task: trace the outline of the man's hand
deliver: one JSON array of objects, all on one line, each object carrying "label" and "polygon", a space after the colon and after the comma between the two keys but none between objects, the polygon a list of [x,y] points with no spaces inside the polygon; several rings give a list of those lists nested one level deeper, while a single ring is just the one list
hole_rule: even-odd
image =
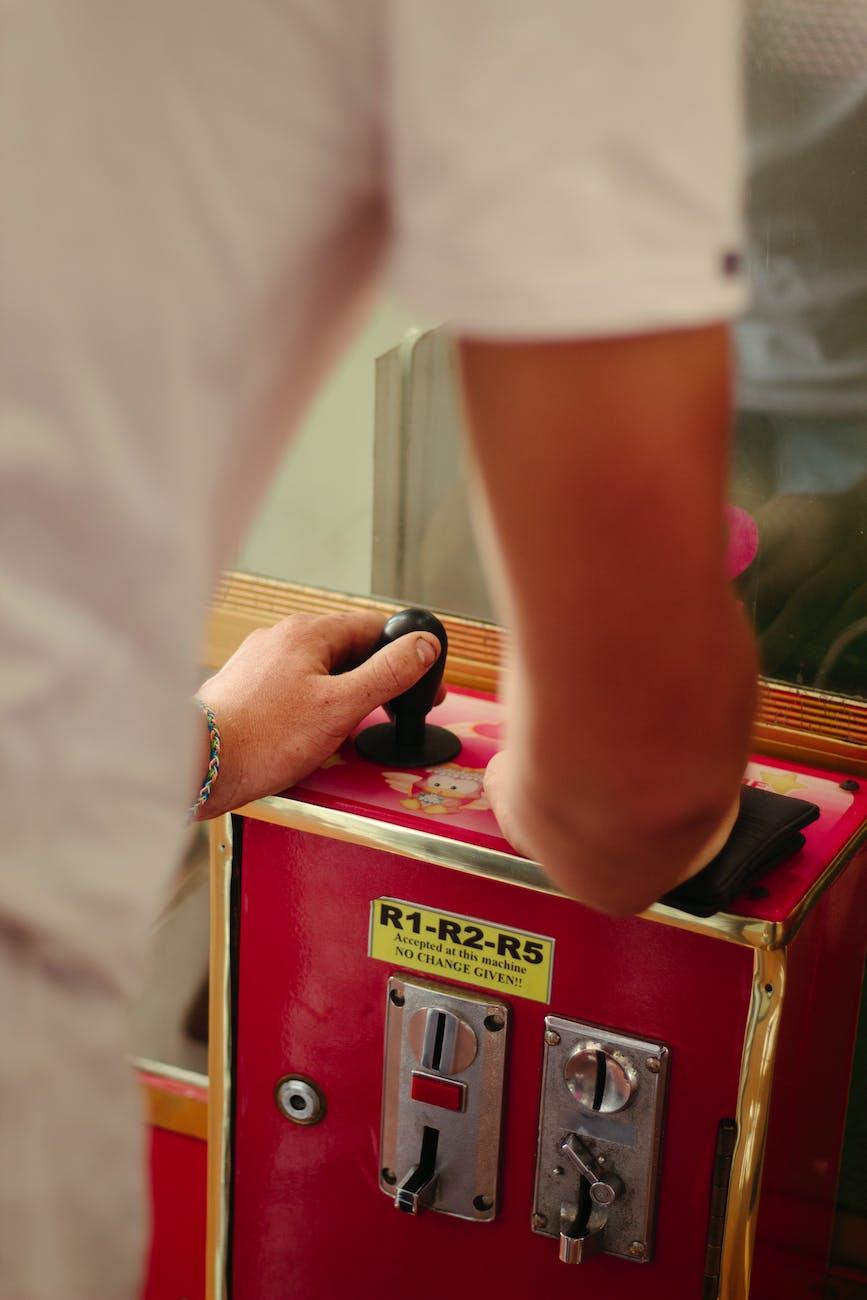
[{"label": "man's hand", "polygon": [[197,693],[213,711],[222,737],[220,774],[199,816],[204,820],[294,785],[328,758],[367,714],[409,688],[431,667],[440,652],[437,639],[427,634],[409,634],[371,655],[384,626],[385,618],[374,611],[320,616],[295,615],[251,634],[225,664]]}]

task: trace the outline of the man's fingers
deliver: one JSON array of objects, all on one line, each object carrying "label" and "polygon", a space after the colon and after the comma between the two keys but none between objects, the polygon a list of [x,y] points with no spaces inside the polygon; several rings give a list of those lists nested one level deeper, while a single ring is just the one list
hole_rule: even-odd
[{"label": "man's fingers", "polygon": [[437,659],[440,649],[439,642],[434,636],[424,633],[410,633],[379,650],[360,666],[340,677],[341,687],[351,711],[359,720],[373,709],[386,703],[410,688],[428,671]]},{"label": "man's fingers", "polygon": [[317,618],[311,623],[310,634],[315,637],[321,653],[323,662],[330,671],[359,662],[367,656],[379,640],[387,617],[375,611],[358,610],[350,612],[326,615]]},{"label": "man's fingers", "polygon": [[[351,669],[365,660],[379,640],[386,620],[385,616],[374,611],[355,612],[323,616],[315,620],[312,631],[318,640],[323,663],[330,670]],[[434,702],[435,707],[443,702],[447,694],[445,683],[440,683]],[[437,641],[435,659],[439,652],[439,645]]]}]

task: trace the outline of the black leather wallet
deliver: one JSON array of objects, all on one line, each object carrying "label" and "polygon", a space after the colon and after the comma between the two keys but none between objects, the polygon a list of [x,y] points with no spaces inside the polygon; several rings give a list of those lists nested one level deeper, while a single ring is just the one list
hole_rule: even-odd
[{"label": "black leather wallet", "polygon": [[708,916],[725,909],[746,889],[755,884],[771,870],[795,854],[805,842],[801,830],[819,817],[820,809],[810,802],[745,785],[741,790],[739,814],[727,843],[718,855],[696,875],[664,896],[662,902],[694,915]]}]

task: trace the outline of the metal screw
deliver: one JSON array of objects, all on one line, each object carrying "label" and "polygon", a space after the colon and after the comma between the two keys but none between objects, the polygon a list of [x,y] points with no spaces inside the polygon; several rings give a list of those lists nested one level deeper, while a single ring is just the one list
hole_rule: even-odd
[{"label": "metal screw", "polygon": [[476,1211],[480,1213],[487,1213],[493,1208],[493,1198],[483,1194],[479,1194],[473,1198],[473,1206]]},{"label": "metal screw", "polygon": [[561,1036],[555,1031],[551,1030],[547,1030],[544,1036],[545,1043],[550,1046],[556,1046],[560,1044],[561,1040]]},{"label": "metal screw", "polygon": [[606,1163],[606,1157],[603,1155],[598,1155],[596,1158],[596,1162],[598,1166],[603,1167]]},{"label": "metal screw", "polygon": [[646,1246],[644,1242],[638,1241],[632,1241],[627,1249],[627,1254],[632,1258],[638,1259],[643,1258],[646,1252]]},{"label": "metal screw", "polygon": [[288,1119],[297,1124],[304,1125],[313,1125],[323,1118],[326,1109],[324,1097],[315,1084],[301,1076],[287,1076],[277,1082],[275,1089],[275,1100],[280,1111]]},{"label": "metal screw", "polygon": [[533,1229],[541,1229],[547,1226],[548,1219],[544,1214],[534,1213],[531,1220]]},{"label": "metal screw", "polygon": [[504,1028],[505,1020],[500,1012],[496,1012],[487,1015],[484,1019],[484,1027],[490,1032],[498,1032]]},{"label": "metal screw", "polygon": [[395,988],[390,991],[389,996],[391,1001],[395,1006],[400,1007],[404,1006],[405,1002],[405,998],[404,994]]},{"label": "metal screw", "polygon": [[554,1166],[551,1170],[552,1176],[561,1176],[565,1173],[563,1167],[559,1166]]},{"label": "metal screw", "polygon": [[659,1057],[650,1057],[646,1059],[645,1064],[648,1071],[653,1074],[659,1074],[661,1067],[661,1062]]}]

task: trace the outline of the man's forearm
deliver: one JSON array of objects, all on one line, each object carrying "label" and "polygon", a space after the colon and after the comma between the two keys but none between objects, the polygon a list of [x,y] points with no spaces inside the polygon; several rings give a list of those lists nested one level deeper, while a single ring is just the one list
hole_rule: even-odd
[{"label": "man's forearm", "polygon": [[[686,653],[679,669],[675,663],[667,681],[636,679],[627,693],[614,700],[606,721],[598,698],[589,708],[587,698],[593,683],[577,684],[572,699],[539,698],[532,688],[531,667],[516,665],[513,692],[513,765],[507,791],[513,831],[559,886],[585,903],[611,913],[638,912],[697,871],[722,849],[734,822],[755,705],[757,664],[752,634],[732,602],[728,643],[718,645],[718,656],[699,661]],[[647,693],[654,695],[656,708],[648,709]],[[630,731],[640,713],[639,732]],[[593,724],[581,725],[591,712]]]},{"label": "man's forearm", "polygon": [[559,344],[462,344],[461,359],[470,423],[516,641],[509,714],[513,755],[505,778],[513,820],[533,854],[564,889],[591,905],[613,912],[638,910],[675,884],[730,815],[745,758],[754,704],[756,664],[752,637],[728,587],[725,560],[730,397],[727,333],[721,326],[660,335]]}]

